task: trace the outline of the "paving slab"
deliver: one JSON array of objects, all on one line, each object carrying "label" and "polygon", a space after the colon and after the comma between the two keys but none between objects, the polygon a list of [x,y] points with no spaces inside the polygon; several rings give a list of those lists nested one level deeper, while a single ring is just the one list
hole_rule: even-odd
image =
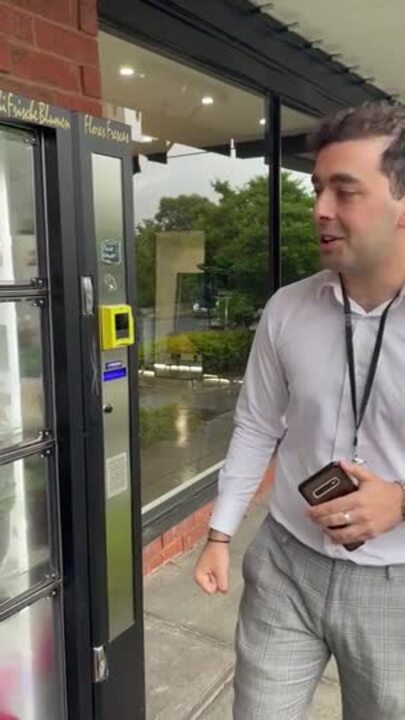
[{"label": "paving slab", "polygon": [[[232,679],[234,664],[233,641],[240,594],[242,589],[241,564],[244,549],[265,517],[266,509],[260,504],[251,507],[232,543],[230,591],[227,595],[207,596],[196,587],[192,580],[192,570],[201,547],[170,563],[145,580],[145,627],[147,706],[147,720],[232,720]],[[308,720],[341,720],[340,695],[336,665],[333,660],[327,668],[308,715]]]},{"label": "paving slab", "polygon": [[[307,720],[341,720],[341,707],[339,686],[335,683],[325,679],[320,685],[316,692],[315,697],[307,716]],[[228,683],[224,690],[202,714],[197,714],[189,720],[232,720],[232,709],[233,693],[231,683]]]},{"label": "paving slab", "polygon": [[195,708],[203,703],[205,698],[214,695],[223,683],[223,678],[232,671],[234,660],[232,651],[197,636],[193,633],[188,633],[179,628],[155,618],[146,617],[145,622],[146,645],[145,643],[146,665],[147,720],[187,720]]},{"label": "paving slab", "polygon": [[232,544],[230,578],[230,588],[228,594],[208,596],[195,585],[192,579],[193,566],[200,551],[200,547],[165,566],[144,581],[144,605],[146,614],[165,619],[180,626],[212,637],[217,641],[233,647],[237,613],[242,586],[241,565],[243,551],[267,513],[262,506],[255,506],[246,516],[241,528]]}]

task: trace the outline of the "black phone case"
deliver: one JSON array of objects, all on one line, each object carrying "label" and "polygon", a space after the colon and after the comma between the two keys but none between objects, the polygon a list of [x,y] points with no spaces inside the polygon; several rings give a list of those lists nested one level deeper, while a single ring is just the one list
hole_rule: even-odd
[{"label": "black phone case", "polygon": [[[352,479],[342,468],[337,461],[333,461],[316,473],[308,478],[299,485],[299,491],[308,503],[313,506],[318,505],[349,494],[358,490],[357,486]],[[362,546],[363,542],[347,544],[343,546],[350,552]]]}]

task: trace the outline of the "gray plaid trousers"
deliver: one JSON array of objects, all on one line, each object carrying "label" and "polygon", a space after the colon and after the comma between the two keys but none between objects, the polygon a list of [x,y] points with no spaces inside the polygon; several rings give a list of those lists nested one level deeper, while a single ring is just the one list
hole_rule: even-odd
[{"label": "gray plaid trousers", "polygon": [[405,720],[405,565],[382,567],[359,566],[349,561],[333,560],[317,553],[301,544],[269,515],[245,554],[243,566],[245,585],[241,601],[237,633],[237,659],[234,686],[235,692],[233,720],[302,720],[329,659],[332,654],[336,659],[340,677],[344,720]]}]

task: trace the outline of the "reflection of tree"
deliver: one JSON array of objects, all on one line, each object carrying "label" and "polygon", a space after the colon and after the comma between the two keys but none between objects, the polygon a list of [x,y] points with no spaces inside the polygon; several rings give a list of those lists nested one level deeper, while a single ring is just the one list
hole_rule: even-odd
[{"label": "reflection of tree", "polygon": [[[206,262],[204,269],[209,286],[214,285],[219,296],[230,298],[229,309],[233,326],[248,325],[255,311],[264,305],[268,292],[268,187],[266,178],[259,176],[240,188],[232,189],[228,182],[217,181],[212,185],[217,195],[216,202],[195,194],[161,198],[158,212],[153,219],[144,221],[138,226],[136,234],[138,269],[138,287],[140,307],[153,307],[155,295],[155,233],[165,231],[203,230],[206,238]],[[300,279],[317,270],[318,264],[318,250],[312,227],[311,213],[312,199],[299,183],[287,173],[282,175],[282,279],[284,284]]]}]

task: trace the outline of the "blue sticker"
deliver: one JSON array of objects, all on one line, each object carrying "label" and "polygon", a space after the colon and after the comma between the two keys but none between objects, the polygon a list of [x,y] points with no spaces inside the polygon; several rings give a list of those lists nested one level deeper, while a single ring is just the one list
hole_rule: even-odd
[{"label": "blue sticker", "polygon": [[103,373],[103,378],[104,382],[108,382],[114,380],[115,380],[126,377],[127,373],[127,372],[126,368],[118,368],[120,369],[108,370]]}]

